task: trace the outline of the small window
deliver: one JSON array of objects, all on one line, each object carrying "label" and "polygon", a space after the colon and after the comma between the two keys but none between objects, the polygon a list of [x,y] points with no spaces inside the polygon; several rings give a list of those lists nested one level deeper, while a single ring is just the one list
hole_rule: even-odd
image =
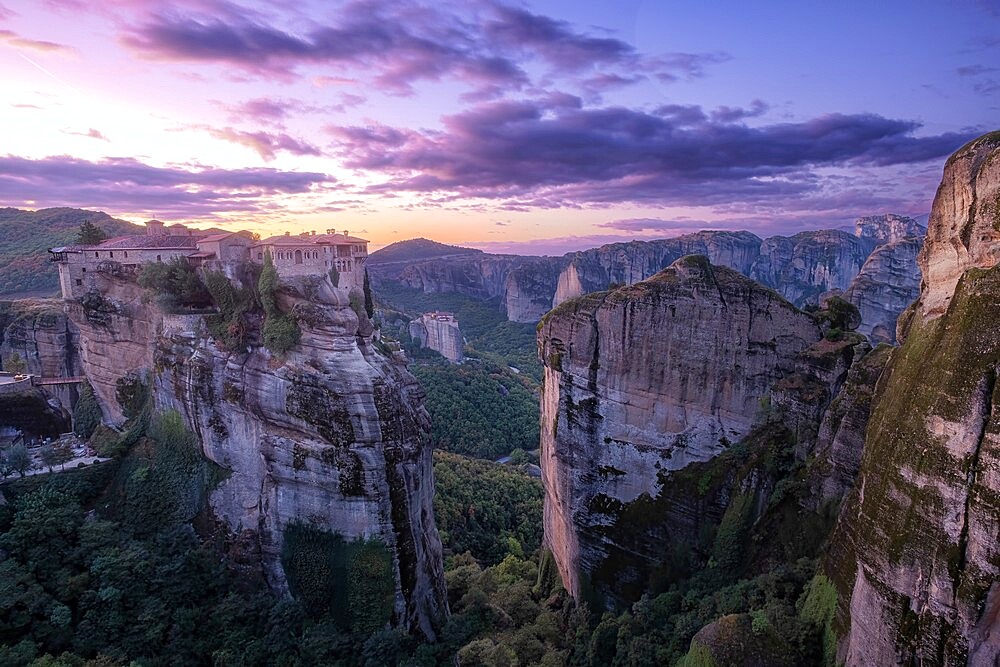
[{"label": "small window", "polygon": [[83,267],[82,270],[83,273],[86,273],[86,267]]},{"label": "small window", "polygon": [[262,260],[263,258],[263,253],[259,252],[258,252],[257,256],[258,260]]},{"label": "small window", "polygon": [[75,282],[77,286],[81,286],[82,284],[82,279],[76,279]]},{"label": "small window", "polygon": [[95,252],[95,257],[99,258],[99,252]]},{"label": "small window", "polygon": [[127,258],[128,256],[128,254],[126,250],[124,253],[124,257]]},{"label": "small window", "polygon": [[109,257],[112,258],[114,257],[113,251],[109,251]]},{"label": "small window", "polygon": [[156,261],[158,262],[162,261],[162,259],[161,255],[157,255],[156,257]]}]

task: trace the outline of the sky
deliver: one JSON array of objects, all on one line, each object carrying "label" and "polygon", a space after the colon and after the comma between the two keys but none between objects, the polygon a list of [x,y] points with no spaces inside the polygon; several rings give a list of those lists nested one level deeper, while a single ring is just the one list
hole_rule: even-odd
[{"label": "sky", "polygon": [[0,205],[24,208],[71,206],[99,210],[137,222],[152,218],[271,234],[312,229],[347,229],[380,245],[419,236],[501,252],[555,254],[621,240],[659,238],[702,229],[747,229],[761,236],[851,224],[856,217],[888,212],[920,216],[928,211],[947,155],[975,136],[1000,127],[1000,0],[917,0],[768,2],[585,0],[423,2],[277,0],[273,2],[109,0],[0,0]]}]

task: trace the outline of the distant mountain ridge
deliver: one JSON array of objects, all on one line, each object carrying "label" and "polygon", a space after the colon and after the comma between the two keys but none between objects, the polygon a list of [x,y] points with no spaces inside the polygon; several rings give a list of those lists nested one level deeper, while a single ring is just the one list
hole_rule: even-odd
[{"label": "distant mountain ridge", "polygon": [[[405,260],[407,253],[396,253],[401,259],[390,264],[370,262],[369,269],[375,281],[390,279],[427,293],[457,292],[483,300],[497,299],[510,321],[532,322],[563,301],[619,283],[632,284],[652,276],[686,254],[705,254],[713,264],[730,267],[777,291],[798,306],[816,302],[823,293],[834,290],[846,293],[873,319],[863,327],[868,334],[877,329],[881,340],[892,340],[899,303],[916,297],[920,277],[915,273],[914,244],[918,250],[926,228],[913,218],[891,214],[865,216],[856,221],[853,234],[843,230],[814,230],[763,239],[747,231],[701,231],[672,238],[611,244],[558,257],[495,255],[420,239],[416,247],[432,249],[420,259]],[[876,248],[888,246],[866,272],[863,285],[853,290],[851,286]],[[883,307],[877,300],[892,291],[892,303]],[[393,245],[406,248],[412,241]],[[901,257],[892,261],[897,248]],[[865,290],[876,291],[873,299]]]},{"label": "distant mountain ridge", "polygon": [[30,293],[56,292],[58,288],[57,272],[48,260],[48,248],[72,243],[76,237],[81,224],[88,221],[100,228],[109,236],[144,233],[143,228],[123,220],[115,218],[103,212],[64,207],[29,210],[8,207],[0,209],[0,295],[15,295]]},{"label": "distant mountain ridge", "polygon": [[371,253],[368,260],[368,264],[388,264],[398,262],[410,262],[437,258],[454,255],[476,254],[483,255],[483,251],[478,249],[446,244],[421,237],[395,242]]}]

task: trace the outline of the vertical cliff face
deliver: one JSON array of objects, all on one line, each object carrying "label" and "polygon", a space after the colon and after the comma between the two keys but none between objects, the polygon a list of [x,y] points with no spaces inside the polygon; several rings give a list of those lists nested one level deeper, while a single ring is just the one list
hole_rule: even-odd
[{"label": "vertical cliff face", "polygon": [[835,630],[839,638],[837,661],[849,664],[994,665],[1000,658],[1000,423],[996,380],[1000,359],[1000,231],[1000,133],[990,134],[964,147],[949,160],[932,209],[926,241],[919,257],[923,280],[919,300],[911,312],[905,342],[894,353],[876,391],[858,481],[841,514],[825,567],[839,592]]},{"label": "vertical cliff face", "polygon": [[295,314],[302,330],[301,343],[281,359],[254,344],[247,351],[227,352],[208,336],[201,315],[165,315],[152,305],[142,305],[142,293],[133,283],[109,278],[106,293],[67,305],[70,317],[79,329],[82,365],[110,421],[123,418],[114,394],[118,380],[130,373],[148,372],[157,409],[178,409],[201,440],[205,456],[230,473],[210,495],[211,509],[233,533],[258,542],[270,584],[280,590],[286,586],[281,560],[284,530],[291,523],[302,523],[353,538],[377,539],[387,547],[393,559],[396,591],[395,623],[433,638],[447,609],[440,546],[432,511],[433,480],[422,389],[404,365],[376,350],[345,296],[327,287],[307,298],[293,291],[282,296],[283,306]]},{"label": "vertical cliff face", "polygon": [[881,244],[896,242],[908,238],[923,238],[926,233],[927,229],[914,218],[890,213],[879,215],[860,217],[855,222],[855,236],[870,238]]},{"label": "vertical cliff face", "polygon": [[862,238],[837,230],[819,230],[799,233],[791,237],[773,237],[766,239],[762,244],[759,258],[747,275],[777,290],[791,302],[800,306],[810,302],[815,303],[823,292],[835,289],[846,290],[876,245],[876,240],[869,238]]},{"label": "vertical cliff face", "polygon": [[547,257],[525,257],[508,275],[503,297],[505,311],[509,320],[515,322],[537,322],[552,306],[552,294],[557,291],[563,268],[567,264],[563,258]]},{"label": "vertical cliff face", "polygon": [[747,275],[759,252],[760,239],[749,232],[699,232],[670,239],[642,242],[618,243],[572,254],[568,265],[560,273],[552,303],[553,308],[566,300],[588,293],[606,289],[612,284],[630,285],[650,277],[668,266],[681,257],[696,254],[707,256],[712,264],[728,267]]},{"label": "vertical cliff face", "polygon": [[434,313],[426,313],[426,314],[410,322],[409,329],[410,336],[422,346],[436,351],[452,362],[460,362],[463,358],[464,340],[457,320],[449,313]]},{"label": "vertical cliff face", "polygon": [[[651,511],[649,501],[669,492],[665,474],[712,459],[749,434],[762,412],[762,400],[776,381],[796,371],[800,353],[822,337],[816,324],[777,294],[728,268],[711,266],[704,257],[684,257],[656,276],[631,286],[581,297],[561,304],[544,319],[539,328],[539,351],[544,367],[541,407],[541,462],[546,495],[544,510],[545,534],[567,589],[577,596],[587,596],[597,574],[626,550],[631,567],[616,573],[616,579],[639,578],[662,557],[664,524],[672,521],[698,531],[687,510],[720,513],[720,506],[688,507],[682,502],[667,505],[665,516]],[[627,550],[612,536],[617,529],[632,533]]]},{"label": "vertical cliff face", "polygon": [[410,264],[399,272],[399,281],[406,286],[419,289],[426,293],[439,293],[456,292],[484,300],[503,297],[511,270],[521,262],[521,258],[514,256],[492,255],[483,257],[474,255],[454,258],[436,259]]},{"label": "vertical cliff face", "polygon": [[843,297],[858,307],[862,320],[859,330],[876,342],[896,343],[896,321],[902,311],[918,297],[920,286],[920,273],[916,259],[923,243],[923,238],[909,237],[891,241],[878,247],[869,256]]},{"label": "vertical cliff face", "polygon": [[[0,310],[0,359],[8,359],[15,355],[25,362],[28,373],[44,377],[71,377],[81,375],[80,360],[78,354],[78,332],[63,311],[61,300],[32,299],[6,303]],[[77,387],[73,385],[57,385],[46,388],[45,392],[57,398],[65,409],[72,409],[77,396]]]}]

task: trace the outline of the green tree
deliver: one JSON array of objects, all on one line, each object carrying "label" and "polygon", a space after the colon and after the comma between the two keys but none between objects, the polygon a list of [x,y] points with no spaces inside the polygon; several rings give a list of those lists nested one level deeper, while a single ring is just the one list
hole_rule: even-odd
[{"label": "green tree", "polygon": [[42,463],[51,474],[54,466],[59,464],[58,456],[52,442],[46,442],[41,446],[39,454]]},{"label": "green tree", "polygon": [[95,245],[100,243],[107,238],[107,234],[100,228],[87,220],[80,225],[76,240],[76,244],[83,245]]},{"label": "green tree", "polygon": [[16,472],[23,478],[27,471],[31,469],[32,465],[32,459],[26,447],[22,443],[14,446],[7,452],[6,461],[7,466],[11,471]]},{"label": "green tree", "polygon": [[370,320],[374,315],[374,306],[373,297],[370,285],[369,276],[366,268],[365,270],[363,283],[364,301],[365,310]]},{"label": "green tree", "polygon": [[298,344],[301,336],[301,331],[295,319],[281,312],[277,303],[276,293],[278,288],[278,276],[270,254],[265,252],[263,268],[258,281],[258,289],[262,306],[265,312],[265,322],[263,328],[264,345],[271,351],[277,354],[283,354],[290,350]]},{"label": "green tree", "polygon": [[11,373],[22,374],[27,372],[27,362],[16,352],[12,352],[7,358],[3,360],[3,369]]},{"label": "green tree", "polygon": [[74,407],[73,416],[73,427],[76,434],[83,438],[89,438],[100,424],[102,419],[102,415],[99,404],[90,384],[86,383],[81,391],[79,399]]}]

